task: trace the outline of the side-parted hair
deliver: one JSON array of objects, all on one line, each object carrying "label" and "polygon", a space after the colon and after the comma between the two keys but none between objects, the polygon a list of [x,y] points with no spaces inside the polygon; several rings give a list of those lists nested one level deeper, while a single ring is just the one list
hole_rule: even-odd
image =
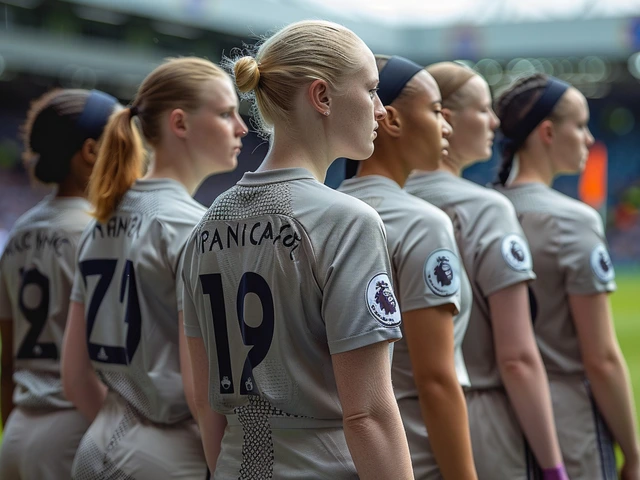
[{"label": "side-parted hair", "polygon": [[274,122],[278,120],[286,122],[293,109],[296,92],[305,85],[319,79],[327,82],[331,88],[339,90],[346,76],[354,72],[358,67],[361,53],[358,47],[364,44],[357,35],[347,28],[337,24],[325,21],[300,21],[285,27],[263,42],[257,50],[255,56],[249,55],[225,60],[233,73],[238,90],[245,99],[255,99],[253,114],[258,131],[264,137],[268,137],[273,129]]},{"label": "side-parted hair", "polygon": [[[112,114],[104,133],[101,147],[89,183],[89,200],[94,206],[94,216],[101,222],[105,222],[117,207],[123,196],[143,173],[145,154],[142,138],[152,147],[159,144],[161,135],[161,119],[163,114],[170,110],[179,108],[189,112],[197,110],[200,106],[205,84],[214,78],[228,78],[224,70],[207,60],[193,57],[170,59],[152,71],[143,81],[130,107]],[[138,121],[133,120],[137,115]]]}]

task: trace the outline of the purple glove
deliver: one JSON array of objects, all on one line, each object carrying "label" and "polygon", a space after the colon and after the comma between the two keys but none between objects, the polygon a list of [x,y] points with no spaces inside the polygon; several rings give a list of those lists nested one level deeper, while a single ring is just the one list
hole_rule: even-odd
[{"label": "purple glove", "polygon": [[542,469],[543,476],[543,480],[570,480],[566,472],[565,468],[563,464],[559,464],[558,466],[552,468]]}]

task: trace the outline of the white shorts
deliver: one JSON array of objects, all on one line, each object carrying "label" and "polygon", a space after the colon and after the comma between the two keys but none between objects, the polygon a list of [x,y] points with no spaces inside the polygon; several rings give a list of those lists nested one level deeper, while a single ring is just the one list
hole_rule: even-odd
[{"label": "white shorts", "polygon": [[15,480],[57,480],[70,478],[73,460],[80,441],[89,426],[89,422],[75,409],[50,410],[32,409],[16,407],[10,415],[3,436],[0,451],[0,479]]},{"label": "white shorts", "polygon": [[75,480],[160,480],[167,479],[204,480],[208,474],[200,436],[195,421],[191,419],[172,425],[161,425],[153,424],[142,418],[116,393],[110,392],[107,396],[105,403],[80,443],[73,465],[72,473]]}]

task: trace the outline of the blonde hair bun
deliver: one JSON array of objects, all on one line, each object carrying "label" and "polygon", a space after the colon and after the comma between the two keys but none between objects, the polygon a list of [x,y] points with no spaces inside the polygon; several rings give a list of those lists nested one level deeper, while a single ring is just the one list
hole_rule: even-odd
[{"label": "blonde hair bun", "polygon": [[245,93],[252,91],[257,87],[260,80],[260,73],[258,64],[255,58],[251,56],[245,56],[240,58],[236,61],[234,66],[235,82],[240,92]]}]

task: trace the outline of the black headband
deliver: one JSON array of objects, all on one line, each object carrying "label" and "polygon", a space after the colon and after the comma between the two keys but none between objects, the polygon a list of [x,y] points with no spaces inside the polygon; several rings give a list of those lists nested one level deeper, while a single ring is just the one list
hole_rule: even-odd
[{"label": "black headband", "polygon": [[405,58],[397,56],[391,56],[379,74],[379,86],[378,95],[381,101],[384,106],[390,105],[400,94],[408,82],[418,73],[423,70],[423,67]]},{"label": "black headband", "polygon": [[50,106],[45,108],[36,118],[31,129],[30,138],[31,149],[38,155],[34,168],[35,177],[46,183],[60,183],[69,173],[71,159],[80,149],[86,139],[91,138],[96,140],[100,137],[115,106],[118,102],[114,97],[93,89],[88,96],[81,114],[74,120],[65,115],[61,116]]},{"label": "black headband", "polygon": [[89,138],[98,139],[101,135],[106,124],[114,109],[114,106],[119,102],[114,97],[98,90],[92,90],[86,102],[83,110],[80,116],[77,120],[77,127],[81,130],[84,137],[82,141]]},{"label": "black headband", "polygon": [[[400,56],[391,56],[379,74],[379,84],[378,95],[383,106],[390,105],[400,94],[408,82],[418,73],[423,70],[423,67],[412,61]],[[345,179],[349,179],[356,175],[359,162],[354,160],[346,159],[345,166]]]},{"label": "black headband", "polygon": [[510,149],[512,157],[524,143],[533,130],[551,113],[559,100],[571,85],[550,76],[542,94],[529,111],[516,126],[516,135],[508,138],[505,134],[502,143],[502,150]]}]

